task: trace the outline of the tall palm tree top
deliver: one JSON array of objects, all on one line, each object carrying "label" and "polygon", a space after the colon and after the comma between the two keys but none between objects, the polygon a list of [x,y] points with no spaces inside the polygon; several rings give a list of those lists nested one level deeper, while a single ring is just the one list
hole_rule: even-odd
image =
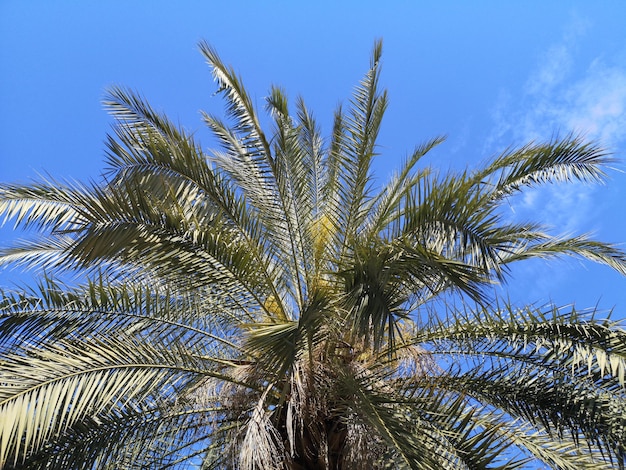
[{"label": "tall palm tree top", "polygon": [[375,185],[371,168],[378,151],[376,141],[388,101],[379,84],[382,42],[375,42],[369,68],[347,106],[336,109],[331,135],[325,139],[312,113],[300,97],[292,108],[283,90],[274,86],[264,102],[270,125],[265,130],[241,79],[206,42],[199,45],[226,102],[226,119],[203,113],[204,122],[220,142],[220,149],[204,152],[193,136],[150,107],[138,93],[113,87],[104,103],[118,124],[106,144],[107,171],[103,183],[71,184],[54,181],[0,186],[0,212],[37,235],[0,252],[0,264],[42,268],[52,277],[71,271],[79,279],[68,286],[47,276],[28,292],[6,292],[0,306],[0,466],[20,465],[29,468],[276,468],[514,469],[541,462],[554,468],[624,468],[626,410],[626,333],[619,325],[569,308],[512,306],[498,298],[493,287],[508,279],[513,261],[569,255],[591,259],[626,274],[626,255],[615,247],[582,235],[555,235],[540,221],[510,222],[504,210],[514,194],[545,183],[600,182],[610,158],[604,148],[573,135],[509,149],[481,168],[443,174],[421,164],[423,156],[445,140],[438,137],[418,146],[385,185]]}]

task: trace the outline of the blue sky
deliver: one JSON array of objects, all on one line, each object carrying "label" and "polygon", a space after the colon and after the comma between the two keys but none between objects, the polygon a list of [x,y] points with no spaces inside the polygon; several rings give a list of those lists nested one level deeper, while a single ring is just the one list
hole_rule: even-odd
[{"label": "blue sky", "polygon": [[[507,147],[574,131],[602,141],[620,160],[605,186],[560,186],[529,194],[511,204],[512,216],[538,215],[561,232],[594,232],[601,240],[626,244],[626,1],[514,1],[371,2],[365,1],[305,2],[125,1],[1,0],[0,9],[0,182],[26,182],[40,174],[75,180],[98,179],[103,168],[104,140],[112,122],[100,105],[107,86],[122,85],[138,90],[156,107],[188,129],[194,130],[207,149],[214,145],[201,123],[199,110],[219,113],[224,108],[196,45],[201,38],[211,42],[240,73],[260,109],[271,84],[281,84],[293,99],[301,94],[327,131],[335,105],[346,100],[367,67],[370,49],[376,37],[384,40],[383,85],[389,89],[390,105],[380,140],[381,154],[374,169],[381,180],[419,143],[444,133],[449,139],[427,161],[443,169],[474,167]],[[546,264],[541,262],[516,266],[508,289],[515,302],[575,302],[580,307],[615,308],[617,316],[626,318],[626,279],[607,269],[571,259]],[[15,271],[0,271],[0,285],[19,278]],[[0,244],[17,237],[6,225],[0,232]]]}]

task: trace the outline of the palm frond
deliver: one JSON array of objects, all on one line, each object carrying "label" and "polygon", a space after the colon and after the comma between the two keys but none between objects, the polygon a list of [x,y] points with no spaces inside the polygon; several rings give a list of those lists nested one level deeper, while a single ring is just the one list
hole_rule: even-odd
[{"label": "palm frond", "polygon": [[626,254],[614,245],[600,242],[592,239],[587,235],[582,234],[574,237],[558,237],[548,238],[535,243],[523,244],[516,247],[512,247],[509,254],[503,256],[502,263],[508,263],[533,258],[548,258],[566,254],[564,255],[576,256],[609,266],[622,274],[626,274]]},{"label": "palm frond", "polygon": [[589,317],[581,317],[575,310],[570,313],[534,311],[468,313],[458,317],[454,316],[449,323],[431,329],[433,354],[458,355],[459,363],[466,372],[453,372],[442,377],[440,386],[458,392],[462,390],[479,401],[501,409],[508,415],[518,417],[534,427],[550,435],[568,436],[575,444],[582,438],[603,450],[609,461],[623,462],[624,456],[621,443],[625,440],[623,421],[626,414],[625,402],[626,340],[623,330],[617,330],[611,323],[596,321]]},{"label": "palm frond", "polygon": [[418,185],[419,181],[429,176],[430,170],[426,169],[419,171],[415,175],[411,175],[417,163],[432,149],[443,142],[444,138],[440,137],[431,140],[417,147],[412,154],[402,166],[399,172],[393,176],[377,197],[371,200],[367,212],[369,216],[365,224],[365,230],[373,236],[389,236],[389,230],[393,235],[395,226],[404,215],[405,209],[403,204],[408,193]]},{"label": "palm frond", "polygon": [[88,191],[87,187],[78,184],[68,185],[52,180],[46,180],[26,186],[3,184],[0,188],[0,212],[5,216],[3,224],[12,219],[16,227],[42,229],[49,231],[60,231],[71,230],[80,220],[79,215],[83,194]]},{"label": "palm frond", "polygon": [[520,190],[525,186],[534,186],[549,182],[568,182],[574,180],[589,182],[595,182],[602,181],[606,175],[602,168],[613,161],[602,147],[594,143],[589,143],[577,136],[571,134],[562,139],[556,138],[546,143],[529,144],[520,148],[507,151],[497,158],[484,169],[476,172],[473,179],[477,182],[490,183],[489,178],[495,177],[497,181],[493,185],[493,198],[499,199]]},{"label": "palm frond", "polygon": [[379,92],[378,88],[381,66],[382,42],[375,43],[370,62],[370,69],[354,91],[349,112],[344,115],[339,109],[336,114],[331,150],[333,169],[332,181],[336,181],[340,184],[335,185],[338,203],[335,208],[338,212],[337,216],[333,217],[347,244],[355,236],[365,217],[365,204],[369,198],[371,180],[372,176],[370,170],[371,162],[376,153],[376,140],[387,104],[387,92]]},{"label": "palm frond", "polygon": [[227,101],[227,115],[236,120],[236,127],[243,137],[246,147],[250,149],[256,149],[268,158],[271,158],[270,148],[260,125],[251,100],[244,88],[240,78],[236,74],[234,70],[223,63],[215,49],[205,42],[201,42],[198,47],[210,66],[214,78],[218,85],[218,93],[223,93]]},{"label": "palm frond", "polygon": [[[86,417],[98,418],[101,414],[112,413],[118,407],[132,406],[135,400],[145,400],[148,395],[160,396],[170,387],[174,390],[189,381],[206,374],[206,370],[197,359],[187,363],[176,353],[167,354],[162,350],[158,352],[147,344],[109,339],[105,343],[91,338],[88,349],[85,342],[79,346],[58,341],[54,346],[43,348],[41,344],[27,356],[9,354],[4,356],[2,383],[0,390],[0,411],[2,427],[2,444],[0,448],[0,462],[17,461],[30,453],[42,449],[45,443],[58,437],[67,429]],[[176,352],[181,353],[180,346]]]}]

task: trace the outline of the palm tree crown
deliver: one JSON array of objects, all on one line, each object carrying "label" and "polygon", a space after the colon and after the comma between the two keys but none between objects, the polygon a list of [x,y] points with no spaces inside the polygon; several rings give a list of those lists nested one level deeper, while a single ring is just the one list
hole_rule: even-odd
[{"label": "palm tree crown", "polygon": [[420,165],[422,157],[444,139],[437,138],[418,146],[383,187],[373,184],[371,165],[388,95],[378,89],[382,43],[375,43],[369,69],[346,107],[336,110],[331,136],[325,140],[311,112],[299,98],[292,110],[282,89],[272,88],[266,100],[270,130],[265,131],[240,79],[206,42],[199,46],[227,103],[226,120],[205,113],[203,120],[220,142],[220,150],[205,153],[191,135],[154,110],[137,94],[121,88],[112,89],[105,104],[118,123],[107,143],[107,171],[103,182],[83,185],[53,181],[0,187],[0,211],[24,228],[34,228],[39,235],[0,252],[0,262],[78,275],[70,285],[45,275],[40,285],[24,292],[5,291],[0,309],[0,466],[51,469],[153,468],[322,469],[402,468],[421,469],[515,469],[542,463],[557,469],[624,468],[626,457],[626,333],[618,324],[567,308],[510,305],[495,296],[493,286],[507,280],[511,262],[574,254],[626,272],[626,256],[616,248],[584,236],[556,236],[537,221],[511,223],[502,208],[516,193],[545,183],[602,180],[609,157],[601,147],[572,136],[508,150],[480,169],[444,174]]}]

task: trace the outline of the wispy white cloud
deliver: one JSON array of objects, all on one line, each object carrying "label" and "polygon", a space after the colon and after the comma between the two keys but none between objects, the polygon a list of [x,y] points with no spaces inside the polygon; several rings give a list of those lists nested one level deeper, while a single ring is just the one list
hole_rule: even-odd
[{"label": "wispy white cloud", "polygon": [[[560,42],[549,47],[540,59],[535,70],[531,72],[522,90],[502,90],[493,109],[494,128],[488,143],[490,150],[503,147],[513,142],[520,144],[532,141],[547,141],[556,134],[563,135],[571,132],[599,142],[605,146],[622,154],[620,148],[626,145],[626,67],[608,63],[606,58],[597,58],[586,64],[578,63],[576,53],[590,25],[574,19],[563,35]],[[594,187],[579,184],[563,185],[529,193],[518,203],[518,212],[533,212],[563,232],[579,231],[583,221],[588,229],[589,216],[593,205],[592,199]]]},{"label": "wispy white cloud", "polygon": [[590,64],[583,76],[573,76],[559,85],[547,90],[526,94],[525,99],[526,105],[524,109],[519,110],[518,124],[515,137],[523,140],[536,139],[545,139],[548,132],[572,132],[583,135],[588,138],[598,140],[604,145],[615,148],[626,142],[626,70],[605,64],[599,59]]},{"label": "wispy white cloud", "polygon": [[531,72],[525,87],[525,93],[529,95],[546,96],[551,94],[557,86],[565,82],[573,67],[575,62],[574,57],[574,53],[580,40],[587,32],[591,25],[585,20],[579,17],[573,16],[570,20],[565,29],[559,42],[548,47],[544,54],[540,57],[538,67]]},{"label": "wispy white cloud", "polygon": [[534,71],[526,83],[525,92],[530,95],[546,96],[552,92],[556,86],[563,82],[572,65],[571,49],[569,44],[562,43],[551,47],[546,52],[542,66]]},{"label": "wispy white cloud", "polygon": [[596,60],[591,64],[585,77],[581,80],[571,85],[566,91],[564,102],[561,106],[554,109],[555,119],[574,131],[583,133],[591,138],[598,139],[605,145],[616,147],[626,142],[626,70],[616,67],[607,66],[601,60]]},{"label": "wispy white cloud", "polygon": [[501,90],[498,100],[492,111],[495,126],[489,144],[496,145],[505,138],[520,142],[550,138],[556,132],[573,132],[591,139],[598,139],[605,145],[613,148],[626,144],[626,63],[611,63],[605,58],[599,57],[586,64],[577,60],[576,53],[589,28],[588,24],[578,19],[573,19],[558,43],[550,46],[540,58],[536,68],[530,74],[522,90]]}]

